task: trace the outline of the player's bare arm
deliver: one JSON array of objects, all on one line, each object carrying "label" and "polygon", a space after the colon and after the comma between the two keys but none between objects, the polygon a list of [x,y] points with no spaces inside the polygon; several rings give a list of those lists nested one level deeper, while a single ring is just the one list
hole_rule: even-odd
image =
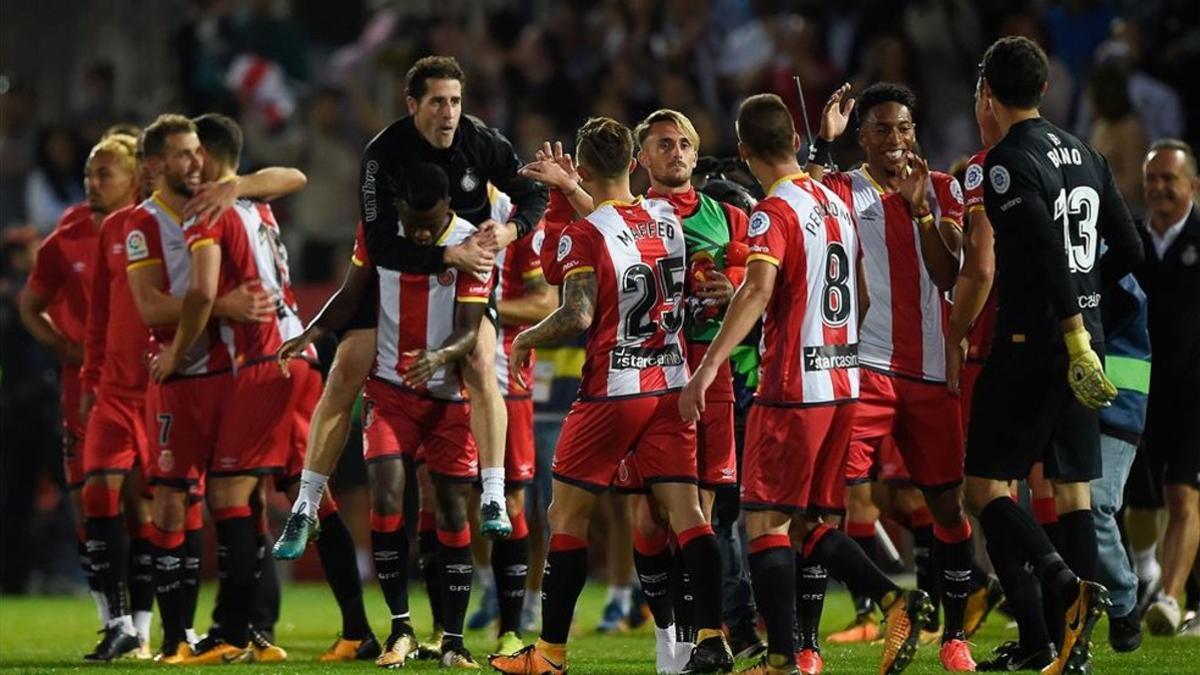
[{"label": "player's bare arm", "polygon": [[[181,299],[160,290],[162,285],[162,268],[160,264],[141,266],[128,270],[127,275],[132,294],[142,320],[149,326],[162,326],[177,323],[183,304]],[[274,298],[255,281],[246,281],[228,293],[217,298],[212,312],[215,316],[237,322],[246,323],[267,321],[273,316],[276,308]]]},{"label": "player's bare arm", "polygon": [[287,167],[268,167],[245,176],[232,176],[200,186],[184,207],[183,218],[195,217],[205,220],[216,218],[223,211],[233,206],[237,199],[257,199],[267,201],[279,198],[302,190],[307,185],[307,176],[300,170]]},{"label": "player's bare arm", "polygon": [[936,222],[928,201],[927,194],[930,178],[930,171],[926,160],[910,152],[909,161],[909,172],[899,181],[899,191],[909,205],[912,216],[917,222],[923,259],[928,272],[939,289],[944,292],[953,288],[959,268],[957,255],[961,247],[961,234],[951,222]]},{"label": "player's bare arm", "polygon": [[52,350],[62,360],[71,365],[81,365],[83,360],[83,345],[68,340],[54,325],[47,312],[51,299],[28,289],[20,296],[19,311],[22,323],[34,338],[41,344]]},{"label": "player's bare arm", "polygon": [[497,305],[500,320],[505,325],[529,325],[539,322],[551,314],[558,307],[558,296],[557,287],[550,285],[539,271],[523,280],[525,295],[512,300],[500,300]]},{"label": "player's bare arm", "polygon": [[191,279],[189,288],[183,297],[178,324],[172,343],[151,360],[150,375],[155,380],[161,382],[178,368],[182,355],[187,352],[199,337],[209,319],[216,301],[220,273],[221,251],[219,246],[211,242],[201,244],[193,248],[191,254]]},{"label": "player's bare arm", "polygon": [[454,330],[436,350],[417,350],[415,360],[402,375],[405,382],[410,386],[416,387],[426,382],[440,367],[458,360],[469,354],[475,345],[480,324],[486,310],[486,300],[479,302],[456,302]]},{"label": "player's bare arm", "polygon": [[567,276],[564,280],[562,305],[539,323],[522,332],[514,339],[511,357],[518,384],[528,390],[529,384],[524,381],[522,370],[528,362],[531,350],[536,348],[560,343],[588,329],[592,323],[596,306],[597,286],[596,274],[592,271],[578,271]]},{"label": "player's bare arm", "polygon": [[679,404],[681,416],[686,420],[697,421],[704,409],[705,392],[715,378],[721,363],[728,360],[733,348],[737,346],[753,328],[767,307],[774,291],[778,270],[774,264],[764,260],[752,260],[747,267],[746,279],[734,295],[728,308],[723,322],[695,373],[691,377],[680,395]]},{"label": "player's bare arm", "polygon": [[330,297],[317,315],[304,330],[301,334],[284,342],[277,353],[277,359],[284,372],[288,372],[287,365],[290,359],[297,357],[311,344],[327,333],[338,331],[352,319],[366,297],[368,288],[376,281],[376,274],[373,269],[356,263],[349,266],[341,287]]},{"label": "player's bare arm", "polygon": [[[845,83],[832,94],[825,104],[823,111],[817,139],[808,139],[814,144],[820,143],[829,144],[836,140],[847,128],[856,100],[848,96],[851,88],[850,83]],[[804,169],[816,180],[821,180],[825,172],[825,165],[811,157]]]},{"label": "player's bare arm", "polygon": [[964,342],[972,326],[986,303],[994,279],[995,267],[994,237],[992,227],[984,209],[976,208],[968,215],[969,221],[968,233],[964,242],[964,260],[955,285],[955,301],[951,310],[948,336],[946,341],[947,385],[951,391],[958,391],[960,371],[965,357]]}]

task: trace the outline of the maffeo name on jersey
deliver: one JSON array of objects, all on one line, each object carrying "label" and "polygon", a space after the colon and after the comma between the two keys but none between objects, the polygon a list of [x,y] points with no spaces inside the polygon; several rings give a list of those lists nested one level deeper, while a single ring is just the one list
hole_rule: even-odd
[{"label": "maffeo name on jersey", "polygon": [[627,229],[621,231],[617,236],[618,240],[627,245],[633,245],[636,240],[651,238],[661,238],[671,240],[676,238],[676,229],[673,223],[649,220],[629,224]]},{"label": "maffeo name on jersey", "polygon": [[1082,156],[1078,148],[1055,147],[1047,151],[1046,155],[1057,169],[1063,164],[1082,165]]}]

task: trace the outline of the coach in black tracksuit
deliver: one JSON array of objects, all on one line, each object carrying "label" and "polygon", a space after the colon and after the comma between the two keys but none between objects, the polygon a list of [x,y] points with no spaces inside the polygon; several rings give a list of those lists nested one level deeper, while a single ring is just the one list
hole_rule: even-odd
[{"label": "coach in black tracksuit", "polygon": [[[1004,135],[989,152],[985,168],[985,207],[994,231],[998,306],[991,352],[976,386],[965,457],[968,500],[984,528],[988,549],[1006,594],[1020,594],[1031,586],[1022,566],[1029,563],[1041,580],[1043,592],[1054,596],[1065,610],[1063,648],[1047,673],[1073,672],[1089,663],[1089,633],[1109,602],[1107,590],[1095,583],[1097,546],[1088,481],[1101,475],[1097,410],[1117,394],[1104,375],[1101,358],[1104,341],[1099,305],[1103,289],[1128,274],[1141,259],[1142,244],[1104,158],[1084,143],[1041,118],[1037,109],[1047,84],[1047,58],[1040,48],[1026,38],[1001,38],[984,55],[981,93]],[[1032,517],[1008,497],[1008,480],[1025,477],[1036,461],[1043,461],[1046,476],[1056,482],[1061,538],[1058,551]],[[997,656],[1004,670],[1047,665],[1053,652],[1043,631],[1028,630],[1039,622],[1029,615],[1017,618],[1022,632],[1019,655],[1009,651]],[[1101,256],[1101,237],[1108,250]]]}]

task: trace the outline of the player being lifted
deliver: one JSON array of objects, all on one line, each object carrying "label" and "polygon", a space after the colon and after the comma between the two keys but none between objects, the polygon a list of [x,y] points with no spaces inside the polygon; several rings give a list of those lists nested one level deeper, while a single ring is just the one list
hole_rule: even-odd
[{"label": "player being lifted", "polygon": [[576,149],[582,186],[599,205],[594,212],[564,229],[554,256],[563,278],[563,305],[542,322],[517,336],[513,346],[513,363],[523,363],[529,350],[588,331],[588,344],[579,397],[565,421],[554,460],[554,497],[549,514],[551,538],[543,589],[543,630],[538,642],[514,654],[491,656],[490,665],[504,673],[561,673],[567,671],[566,644],[574,608],[587,577],[587,532],[597,496],[609,488],[627,451],[632,450],[642,477],[667,513],[671,529],[676,532],[697,601],[697,643],[684,672],[727,672],[734,663],[721,630],[721,575],[716,540],[701,510],[696,484],[695,427],[677,416],[677,393],[688,377],[682,341],[685,246],[682,225],[671,204],[658,200],[635,201],[629,189],[629,174],[633,167],[633,140],[629,129],[608,118],[592,118],[577,132]]},{"label": "player being lifted", "polygon": [[[841,513],[843,501],[842,478],[859,387],[858,326],[866,307],[867,296],[858,239],[850,212],[836,195],[801,171],[795,156],[800,143],[789,111],[777,96],[763,93],[743,101],[737,116],[739,152],[768,195],[753,210],[748,227],[750,250],[745,281],[734,297],[721,327],[679,401],[685,419],[698,419],[704,408],[704,394],[733,349],[763,316],[761,383],[747,425],[742,482],[742,508],[746,510],[751,574],[757,605],[767,624],[768,652],[751,673],[820,673],[824,665],[815,645],[806,640],[797,651],[793,635],[797,597],[806,594],[797,587],[795,549],[803,555],[801,565],[819,564],[885,609],[888,627],[880,673],[900,673],[914,657],[919,632],[933,610],[926,594],[918,590],[904,591],[891,582],[846,535],[822,522],[822,515]],[[814,626],[819,624],[820,604],[801,607]]]},{"label": "player being lifted", "polygon": [[[872,311],[866,316],[861,333],[862,392],[855,418],[846,478],[851,482],[865,480],[887,437],[893,438],[914,485],[922,491],[931,521],[933,561],[941,571],[940,588],[945,609],[940,657],[943,667],[953,672],[975,669],[966,638],[964,618],[974,565],[971,529],[963,504],[963,436],[958,400],[945,386],[945,327],[950,307],[943,294],[955,284],[961,246],[963,203],[961,187],[952,176],[931,170],[916,153],[915,97],[905,86],[878,82],[865,89],[859,99],[842,102],[850,86],[845,85],[828,100],[807,169],[835,193],[853,212],[861,240]],[[825,173],[829,146],[846,128],[852,112],[857,115],[859,145],[866,151],[867,163],[851,172]],[[851,489],[869,493],[870,486],[864,482]]]},{"label": "player being lifted", "polygon": [[[1083,672],[1090,667],[1089,634],[1109,602],[1106,590],[1096,582],[1096,532],[1090,508],[1089,481],[1101,475],[1097,410],[1117,394],[1104,374],[1099,354],[1104,349],[1099,300],[1103,289],[1128,273],[1142,256],[1140,241],[1105,160],[1090,147],[1041,118],[1037,110],[1047,85],[1047,58],[1040,48],[1026,38],[1001,38],[984,53],[981,94],[999,126],[1000,139],[988,153],[984,173],[984,205],[994,232],[998,306],[991,351],[976,386],[966,452],[967,498],[984,529],[989,550],[1007,592],[1014,582],[1003,570],[1032,565],[1045,593],[1054,595],[1065,607],[1063,644],[1056,660],[1045,668],[1046,673]],[[1042,529],[1008,495],[1008,481],[1025,477],[1037,460],[1043,460],[1045,475],[1054,482],[1058,508],[1061,557]],[[1100,258],[1100,239],[1107,243],[1107,252]],[[1040,651],[1045,645],[1022,645]]]}]

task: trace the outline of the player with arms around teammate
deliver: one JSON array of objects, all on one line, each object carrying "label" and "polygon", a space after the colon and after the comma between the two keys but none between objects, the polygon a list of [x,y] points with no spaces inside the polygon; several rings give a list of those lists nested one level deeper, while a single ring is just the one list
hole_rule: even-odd
[{"label": "player with arms around teammate", "polygon": [[850,538],[821,521],[821,515],[842,512],[842,477],[859,385],[858,326],[866,307],[866,290],[858,241],[851,214],[836,195],[801,171],[795,156],[799,143],[789,111],[777,96],[767,94],[750,97],[740,106],[737,121],[740,154],[767,194],[751,214],[748,232],[750,249],[746,277],[706,355],[680,398],[683,417],[695,420],[704,409],[703,395],[734,347],[764,316],[762,377],[748,423],[743,462],[742,508],[746,510],[752,580],[758,609],[767,622],[768,652],[752,673],[820,672],[823,667],[819,654],[808,644],[798,655],[794,644],[796,548],[807,562],[819,564],[880,604],[887,611],[889,627],[881,673],[901,672],[914,656],[917,638],[932,609],[925,592],[901,590],[879,571]]},{"label": "player with arms around teammate", "polygon": [[685,672],[728,672],[734,663],[721,631],[721,576],[717,543],[700,507],[696,484],[695,426],[678,418],[678,390],[687,380],[682,340],[685,241],[682,226],[671,204],[658,200],[635,201],[629,189],[629,174],[633,167],[633,140],[630,131],[615,120],[593,117],[577,133],[576,149],[583,186],[599,206],[589,216],[568,226],[558,241],[556,258],[563,275],[563,305],[542,322],[519,335],[514,342],[512,362],[523,363],[530,349],[564,340],[586,330],[589,338],[579,397],[565,421],[554,459],[554,495],[549,514],[551,537],[543,590],[543,630],[538,642],[514,654],[492,656],[490,664],[502,673],[561,673],[566,671],[566,642],[575,605],[587,577],[587,532],[598,494],[608,489],[626,452],[632,448],[640,472],[658,502],[664,506],[692,578],[697,605],[697,643]]},{"label": "player with arms around teammate", "polygon": [[[949,175],[931,170],[916,153],[915,96],[905,87],[887,82],[870,85],[857,100],[841,105],[846,87],[835,93],[826,106],[819,135],[807,168],[854,211],[870,287],[870,312],[862,325],[862,392],[855,419],[846,478],[860,498],[869,499],[868,477],[873,460],[889,436],[893,438],[914,485],[920,490],[933,521],[925,536],[932,535],[933,561],[941,571],[940,585],[945,608],[940,661],[950,671],[973,671],[974,665],[966,639],[965,615],[974,564],[970,525],[963,505],[963,433],[957,397],[946,388],[944,325],[951,308],[943,294],[955,284],[962,237],[963,196],[960,184]],[[851,172],[825,174],[822,153],[845,129],[852,110],[859,121],[858,144],[866,151],[867,163]]]},{"label": "player with arms around teammate", "polygon": [[[1037,109],[1047,84],[1047,58],[1040,48],[1026,38],[1001,38],[987,50],[982,64],[982,94],[999,126],[1001,140],[988,152],[984,174],[984,205],[994,232],[998,305],[991,352],[976,386],[966,452],[967,496],[984,529],[990,553],[998,568],[1031,564],[1046,594],[1054,594],[1066,609],[1063,648],[1044,673],[1082,672],[1088,665],[1090,632],[1109,602],[1107,590],[1095,583],[1097,546],[1088,482],[1101,474],[1097,410],[1117,394],[1102,368],[1103,335],[1099,302],[1103,289],[1131,271],[1142,255],[1140,241],[1105,160],[1090,147],[1041,118]],[[1043,460],[1045,475],[1055,483],[1061,538],[1061,557],[1041,528],[1008,495],[1008,481],[1025,477],[1037,460]],[[1109,248],[1100,258],[1101,237]],[[1023,645],[1026,649],[1041,650],[1044,645]]]}]

